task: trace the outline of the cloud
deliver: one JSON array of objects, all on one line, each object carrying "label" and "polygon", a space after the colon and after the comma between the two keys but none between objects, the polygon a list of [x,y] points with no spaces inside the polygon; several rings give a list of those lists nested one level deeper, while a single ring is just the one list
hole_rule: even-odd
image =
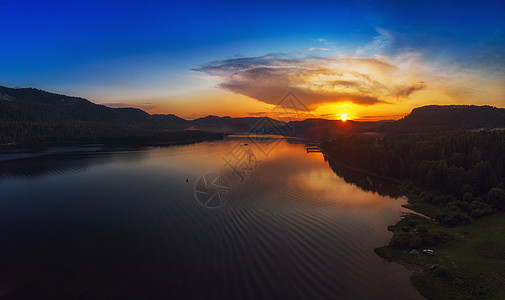
[{"label": "cloud", "polygon": [[356,51],[358,55],[374,55],[379,54],[386,50],[394,41],[394,37],[392,33],[386,29],[380,28],[376,28],[378,35],[374,37],[372,41],[362,47],[359,47]]},{"label": "cloud", "polygon": [[323,103],[350,102],[360,105],[367,106],[382,103],[389,103],[402,98],[406,98],[413,93],[425,87],[426,82],[418,80],[409,80],[408,76],[404,76],[405,71],[394,63],[402,64],[402,61],[394,61],[385,57],[320,57],[316,56],[292,57],[283,53],[278,53],[255,57],[234,58],[210,62],[193,70],[222,79],[218,86],[224,89],[253,98],[266,103],[275,105],[289,90],[303,100],[307,106],[314,107]]},{"label": "cloud", "polygon": [[318,51],[316,50],[323,51],[327,51],[331,50],[328,48],[316,47],[312,47],[307,50],[309,51]]},{"label": "cloud", "polygon": [[[442,56],[434,56],[424,49],[405,48],[402,41],[405,37],[392,31],[377,27],[377,35],[368,43],[353,50],[332,50],[321,52],[313,52],[324,49],[316,47],[287,53],[272,53],[260,56],[234,58],[212,61],[192,70],[219,80],[218,87],[236,93],[270,104],[275,105],[289,92],[294,93],[312,111],[325,104],[352,103],[363,107],[381,104],[396,104],[402,102],[404,107],[429,103],[447,103],[504,105],[505,89],[503,82],[505,72],[501,69],[497,71],[491,68],[465,66],[465,62]],[[490,61],[500,60],[501,56],[489,55]]]},{"label": "cloud", "polygon": [[427,83],[423,81],[419,81],[414,83],[413,83],[408,86],[400,87],[398,87],[395,93],[397,99],[402,98],[406,98],[411,94],[416,91],[420,90],[426,87]]},{"label": "cloud", "polygon": [[249,112],[246,114],[253,116],[263,116],[267,114],[267,112]]}]

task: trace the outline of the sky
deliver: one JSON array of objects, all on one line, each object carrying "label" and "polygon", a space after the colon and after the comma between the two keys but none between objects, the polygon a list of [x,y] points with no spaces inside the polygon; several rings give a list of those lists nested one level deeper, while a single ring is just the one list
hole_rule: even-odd
[{"label": "sky", "polygon": [[112,107],[135,106],[152,113],[171,113],[190,119],[209,115],[250,116],[269,115],[288,92],[292,93],[307,107],[309,116],[339,119],[343,114],[354,120],[398,119],[418,106],[437,104],[469,104],[505,107],[505,0],[487,1],[287,1],[114,1],[0,0],[0,85],[11,87],[32,87],[63,94],[79,96]]}]

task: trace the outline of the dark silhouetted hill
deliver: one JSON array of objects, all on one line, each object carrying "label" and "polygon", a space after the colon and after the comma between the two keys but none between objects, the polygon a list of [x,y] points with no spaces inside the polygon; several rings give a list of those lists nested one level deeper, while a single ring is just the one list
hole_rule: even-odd
[{"label": "dark silhouetted hill", "polygon": [[20,121],[31,122],[57,123],[74,121],[95,123],[107,125],[111,125],[133,127],[145,129],[153,129],[157,127],[157,122],[147,113],[139,109],[133,108],[110,108],[103,105],[99,105],[82,98],[56,94],[36,89],[30,88],[13,89],[0,86],[0,117],[2,121],[12,121],[16,122]]},{"label": "dark silhouetted hill", "polygon": [[266,117],[252,117],[232,118],[228,116],[221,117],[210,115],[208,116],[191,121],[192,125],[196,128],[204,130],[208,130],[216,132],[224,132],[245,133],[252,132],[259,128],[271,128],[279,126],[283,126],[285,123],[277,120]]},{"label": "dark silhouetted hill", "polygon": [[[341,121],[322,119],[309,119],[287,123],[266,117],[247,117],[239,118],[208,116],[193,120],[186,120],[172,114],[162,115],[151,115],[139,109],[133,108],[112,108],[94,103],[83,98],[61,95],[31,88],[9,88],[0,86],[0,144],[23,143],[52,143],[61,141],[98,142],[134,139],[139,141],[173,139],[177,135],[168,132],[195,130],[216,133],[257,133],[280,134],[303,137],[309,140],[322,140],[344,133],[403,131],[411,131],[439,129],[480,129],[505,128],[505,109],[488,106],[477,106],[457,105],[441,106],[433,105],[416,108],[408,115],[402,119],[394,122],[367,122]],[[177,139],[184,135],[178,134]]]},{"label": "dark silhouetted hill", "polygon": [[179,117],[173,114],[155,114],[151,116],[158,122],[158,123],[161,128],[166,129],[186,129],[192,127],[192,123],[189,121]]},{"label": "dark silhouetted hill", "polygon": [[32,88],[26,88],[16,89],[0,86],[0,144],[45,144],[68,143],[119,143],[142,144],[166,144],[196,141],[218,137],[218,135],[195,131],[167,131],[162,122],[158,122],[156,118],[139,109],[133,108],[111,108],[93,103],[83,98],[55,94]]},{"label": "dark silhouetted hill", "polygon": [[477,129],[484,128],[488,129],[505,127],[505,109],[488,106],[460,105],[449,105],[445,106],[431,105],[413,109],[411,113],[393,124],[395,128],[408,129],[427,127],[444,127],[452,129]]},{"label": "dark silhouetted hill", "polygon": [[350,120],[345,122],[338,120],[332,120],[315,118],[311,118],[301,121],[292,121],[284,126],[283,130],[291,135],[302,137],[308,141],[313,141],[322,140],[334,137],[341,134],[348,134],[366,132],[377,132],[385,123],[391,123],[391,121],[376,121],[368,122],[354,121]]}]

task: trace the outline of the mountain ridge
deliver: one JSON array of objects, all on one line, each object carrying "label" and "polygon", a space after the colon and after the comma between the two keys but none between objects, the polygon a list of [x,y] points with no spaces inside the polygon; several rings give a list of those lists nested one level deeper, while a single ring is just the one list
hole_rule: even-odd
[{"label": "mountain ridge", "polygon": [[269,133],[303,137],[313,140],[320,140],[342,133],[371,132],[381,132],[437,128],[458,129],[505,128],[505,109],[490,106],[462,105],[429,105],[415,108],[402,119],[392,122],[376,122],[342,121],[317,118],[286,122],[267,117],[235,117],[210,115],[192,120],[187,120],[173,114],[150,114],[138,108],[113,108],[94,103],[84,98],[53,93],[33,88],[8,88],[0,85],[0,125],[1,133],[0,144],[20,141],[27,137],[31,141],[44,141],[47,136],[52,136],[47,140],[72,140],[77,136],[86,136],[90,140],[98,136],[101,141],[107,136],[143,135],[161,131],[178,131],[193,130],[217,133]]},{"label": "mountain ridge", "polygon": [[505,108],[499,108],[487,105],[480,106],[474,105],[429,105],[415,108],[405,117],[395,122],[395,125],[405,128],[434,127],[443,127],[463,129],[496,128],[499,127],[505,127]]}]

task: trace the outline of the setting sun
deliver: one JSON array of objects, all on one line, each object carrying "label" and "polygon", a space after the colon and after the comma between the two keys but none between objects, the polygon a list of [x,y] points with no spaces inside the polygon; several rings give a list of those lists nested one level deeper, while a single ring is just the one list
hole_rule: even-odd
[{"label": "setting sun", "polygon": [[340,120],[344,122],[346,122],[348,118],[348,115],[346,114],[341,114]]}]

